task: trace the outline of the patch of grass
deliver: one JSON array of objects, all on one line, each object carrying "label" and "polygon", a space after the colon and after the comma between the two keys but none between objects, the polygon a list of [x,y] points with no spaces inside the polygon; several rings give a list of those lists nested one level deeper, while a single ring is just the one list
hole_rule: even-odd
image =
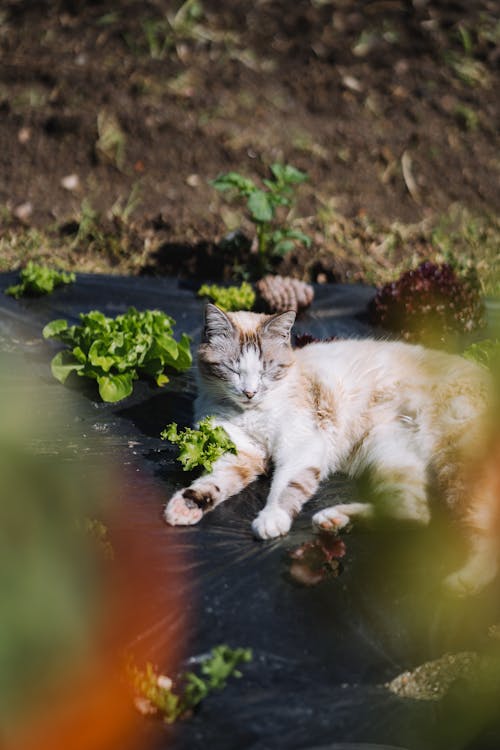
[{"label": "patch of grass", "polygon": [[481,216],[475,215],[459,204],[452,205],[446,213],[414,224],[395,222],[388,226],[384,226],[364,216],[351,219],[340,214],[331,200],[323,199],[323,204],[316,217],[323,238],[325,251],[334,256],[340,279],[346,281],[362,281],[378,286],[386,283],[425,260],[437,263],[449,263],[460,272],[476,269],[482,294],[495,296],[500,294],[500,218],[486,215]]},{"label": "patch of grass", "polygon": [[34,228],[24,228],[17,229],[10,227],[0,236],[0,270],[11,270],[25,264],[29,260],[38,260],[45,256],[47,250],[50,246],[50,240],[46,234]]},{"label": "patch of grass", "polygon": [[13,222],[13,216],[11,210],[7,204],[0,204],[0,227],[6,227],[10,226]]},{"label": "patch of grass", "polygon": [[452,49],[449,49],[444,52],[444,59],[457,78],[470,87],[474,87],[479,86],[487,89],[491,84],[491,77],[485,65],[476,57],[477,51],[478,34],[462,24],[459,24],[454,34],[455,38],[459,43],[461,48],[460,52]]},{"label": "patch of grass", "polygon": [[500,295],[500,218],[491,216],[478,216],[473,214],[461,205],[453,205],[448,212],[440,217],[432,228],[430,234],[431,243],[443,260],[450,263],[461,270],[475,267],[483,293],[489,295]]},{"label": "patch of grass", "polygon": [[22,224],[14,217],[8,205],[0,206],[0,271],[10,271],[23,267],[30,261],[56,266],[66,271],[110,273],[137,273],[146,262],[148,254],[154,251],[157,241],[141,222],[132,221],[132,216],[140,202],[140,182],[135,182],[128,195],[119,197],[105,214],[98,211],[89,197],[84,198],[77,214],[58,224],[52,224],[42,230]]},{"label": "patch of grass", "polygon": [[150,57],[155,60],[162,60],[171,46],[172,41],[171,36],[171,31],[168,22],[164,19],[146,19],[142,21],[141,26],[148,52]]},{"label": "patch of grass", "polygon": [[141,194],[141,187],[139,182],[136,182],[132,187],[130,192],[126,199],[118,198],[110,209],[111,216],[117,218],[126,225],[128,223],[132,215],[142,203]]},{"label": "patch of grass", "polygon": [[80,215],[78,225],[78,230],[75,239],[75,244],[96,238],[98,234],[99,230],[98,224],[99,214],[93,207],[89,199],[84,198],[81,204],[80,211]]},{"label": "patch of grass", "polygon": [[141,36],[137,38],[129,34],[125,36],[126,43],[136,54],[147,53],[152,60],[163,60],[171,52],[177,50],[178,45],[187,41],[201,39],[205,37],[200,21],[204,14],[202,3],[198,0],[185,0],[175,12],[167,12],[162,18],[144,18],[141,23]]},{"label": "patch of grass", "polygon": [[85,198],[81,205],[77,232],[71,244],[72,249],[83,249],[102,254],[106,254],[109,258],[118,259],[122,254],[126,244],[123,240],[123,230],[126,222],[122,221],[122,214],[125,210],[129,217],[134,207],[132,203],[127,212],[127,203],[123,206],[119,200],[115,203],[110,212],[111,221],[104,222],[99,212],[94,209],[89,199]]}]

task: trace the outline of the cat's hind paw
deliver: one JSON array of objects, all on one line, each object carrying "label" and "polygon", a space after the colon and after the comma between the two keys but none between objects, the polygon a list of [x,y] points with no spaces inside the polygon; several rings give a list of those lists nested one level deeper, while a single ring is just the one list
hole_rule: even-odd
[{"label": "cat's hind paw", "polygon": [[350,520],[349,516],[343,513],[334,506],[323,509],[312,516],[312,524],[314,529],[321,531],[325,531],[333,533],[337,533],[341,530],[346,528],[350,524]]},{"label": "cat's hind paw", "polygon": [[290,529],[292,521],[291,517],[286,511],[279,507],[273,507],[271,508],[265,507],[254,520],[252,524],[252,529],[255,536],[260,539],[270,539],[286,535]]},{"label": "cat's hind paw", "polygon": [[203,510],[196,503],[193,499],[186,495],[190,490],[181,490],[174,494],[165,507],[164,514],[165,521],[170,525],[174,526],[179,525],[192,525],[198,523],[201,519],[203,515]]}]

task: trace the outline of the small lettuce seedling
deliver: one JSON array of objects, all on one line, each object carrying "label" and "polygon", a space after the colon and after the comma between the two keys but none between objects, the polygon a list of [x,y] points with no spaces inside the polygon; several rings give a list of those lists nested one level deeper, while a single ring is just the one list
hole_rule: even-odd
[{"label": "small lettuce seedling", "polygon": [[156,310],[138,311],[131,307],[128,312],[115,318],[109,318],[99,311],[94,311],[80,315],[81,324],[70,326],[66,320],[58,319],[47,324],[43,330],[43,338],[57,338],[69,347],[55,355],[51,364],[52,375],[63,384],[71,373],[97,380],[100,396],[104,402],[118,402],[133,392],[133,381],[142,375],[152,377],[160,387],[170,380],[164,370],[169,367],[181,372],[191,367],[190,337],[183,333],[178,342],[173,337],[174,320],[163,312]]},{"label": "small lettuce seedling", "polygon": [[75,280],[75,274],[58,271],[45,266],[39,265],[29,261],[24,269],[20,270],[20,283],[9,287],[5,290],[5,294],[15,297],[17,299],[24,296],[39,296],[52,293],[56,287],[74,282]]},{"label": "small lettuce seedling", "polygon": [[232,676],[239,678],[243,675],[237,668],[239,664],[251,661],[253,652],[249,649],[241,648],[233,649],[223,644],[213,648],[210,654],[201,661],[200,674],[190,671],[182,674],[177,682],[180,687],[180,692],[174,692],[174,682],[169,677],[159,674],[150,662],[143,671],[132,663],[128,665],[129,679],[135,694],[135,704],[140,712],[146,714],[159,714],[167,724],[172,724],[177,720],[189,716],[192,711],[210,692],[223,689],[226,685],[228,678]]},{"label": "small lettuce seedling", "polygon": [[186,428],[179,433],[176,423],[171,423],[161,434],[161,439],[166,439],[179,446],[178,460],[182,463],[184,471],[189,471],[199,466],[203,467],[208,474],[212,469],[213,463],[226,452],[237,454],[237,449],[222,426],[213,426],[213,417],[207,417],[199,423],[199,429]]},{"label": "small lettuce seedling", "polygon": [[293,249],[297,242],[310,248],[311,238],[302,232],[278,220],[277,212],[280,207],[291,208],[294,198],[294,191],[297,186],[307,180],[307,175],[293,166],[276,163],[270,166],[271,178],[262,180],[262,186],[258,186],[254,181],[236,172],[230,172],[219,176],[210,183],[220,192],[231,193],[239,200],[245,200],[250,220],[256,225],[259,271],[260,275],[270,269],[270,257],[281,257]]},{"label": "small lettuce seedling", "polygon": [[251,310],[255,302],[256,296],[252,287],[248,282],[244,282],[239,286],[234,286],[224,287],[213,284],[214,285],[203,284],[198,291],[198,296],[210,298],[219,308],[227,312],[241,310]]}]

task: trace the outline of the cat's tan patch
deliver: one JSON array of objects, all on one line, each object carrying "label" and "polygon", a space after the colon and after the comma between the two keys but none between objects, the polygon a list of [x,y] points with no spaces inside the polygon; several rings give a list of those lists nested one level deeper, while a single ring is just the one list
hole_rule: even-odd
[{"label": "cat's tan patch", "polygon": [[320,470],[316,467],[310,467],[300,472],[300,474],[289,482],[282,495],[279,502],[280,506],[289,512],[291,516],[297,515],[304,503],[312,497],[316,490],[319,482],[320,474]]},{"label": "cat's tan patch", "polygon": [[306,394],[307,402],[314,419],[320,428],[327,429],[336,423],[337,415],[337,408],[333,392],[319,380],[315,378],[308,379],[306,390]]},{"label": "cat's tan patch", "polygon": [[369,401],[369,407],[374,407],[381,404],[387,403],[392,401],[394,397],[394,390],[389,388],[385,390],[374,390],[371,395]]},{"label": "cat's tan patch", "polygon": [[266,472],[266,462],[261,456],[240,450],[237,457],[238,460],[234,460],[231,466],[231,470],[236,476],[238,481],[244,486],[245,486],[252,482],[257,476]]}]

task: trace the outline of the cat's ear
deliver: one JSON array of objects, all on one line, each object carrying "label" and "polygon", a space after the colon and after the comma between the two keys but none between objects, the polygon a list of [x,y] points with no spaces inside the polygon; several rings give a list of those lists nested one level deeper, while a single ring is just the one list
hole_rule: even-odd
[{"label": "cat's ear", "polygon": [[273,338],[278,340],[282,343],[289,343],[291,330],[295,320],[296,314],[294,311],[287,311],[287,312],[276,314],[266,321],[263,326],[263,333]]},{"label": "cat's ear", "polygon": [[208,302],[205,309],[205,322],[203,334],[203,340],[207,342],[214,337],[219,336],[225,337],[232,336],[234,331],[232,323],[224,312],[216,306]]}]

